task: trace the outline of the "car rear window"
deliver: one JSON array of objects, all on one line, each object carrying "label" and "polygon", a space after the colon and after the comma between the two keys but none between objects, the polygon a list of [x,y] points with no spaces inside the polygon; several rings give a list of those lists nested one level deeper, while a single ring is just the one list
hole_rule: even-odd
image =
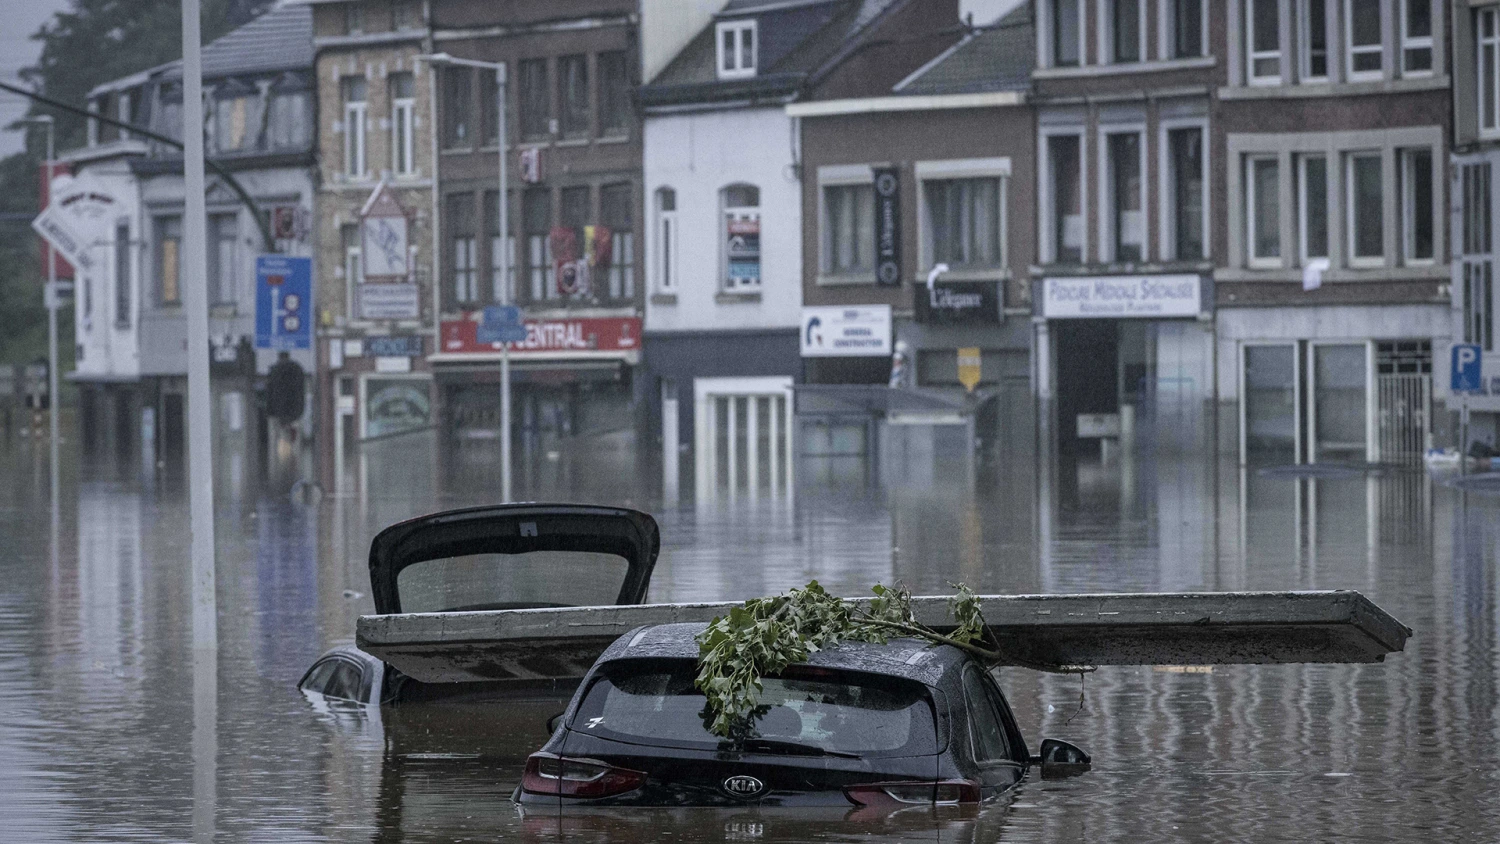
[{"label": "car rear window", "polygon": [[477,554],[423,561],[403,568],[396,578],[402,612],[432,612],[542,607],[614,605],[629,570],[628,562],[621,556],[596,552],[547,550],[515,554]]},{"label": "car rear window", "polygon": [[[923,755],[937,753],[933,709],[927,688],[917,682],[882,675],[804,667],[792,669],[780,677],[764,679],[748,737],[864,756]],[[620,660],[605,666],[588,690],[570,728],[636,744],[701,748],[725,747],[725,740],[709,731],[705,697],[693,685],[697,664],[690,660]]]}]

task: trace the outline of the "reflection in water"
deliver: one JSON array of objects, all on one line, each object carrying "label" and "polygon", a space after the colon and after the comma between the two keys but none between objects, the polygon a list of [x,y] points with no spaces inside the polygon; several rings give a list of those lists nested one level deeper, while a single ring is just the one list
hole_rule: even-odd
[{"label": "reflection in water", "polygon": [[444,507],[495,502],[500,487],[483,443],[444,453],[430,430],[380,441],[352,451],[335,486],[319,498],[252,477],[219,512],[220,651],[215,672],[194,671],[184,502],[180,481],[143,482],[141,468],[107,463],[64,466],[65,495],[56,566],[48,530],[45,460],[20,443],[0,453],[0,538],[0,755],[6,767],[0,838],[31,841],[97,839],[183,840],[216,832],[219,840],[742,840],[1134,841],[1396,839],[1432,834],[1453,839],[1487,838],[1500,819],[1500,718],[1496,709],[1496,552],[1500,539],[1497,499],[1456,492],[1413,472],[1284,474],[1141,450],[1101,462],[1002,448],[973,470],[903,456],[798,458],[794,496],[703,497],[664,507],[653,498],[662,473],[607,437],[518,455],[517,498],[623,503],[652,511],[663,525],[663,550],[650,598],[661,601],[747,598],[818,579],[838,593],[864,593],[873,582],[902,579],[917,592],[941,592],[958,579],[990,592],[1218,589],[1358,588],[1417,631],[1405,652],[1378,666],[1223,666],[1206,673],[1119,666],[1080,680],[1007,668],[1000,674],[1030,744],[1048,735],[1077,742],[1094,754],[1094,772],[1069,781],[1028,780],[1009,801],[977,811],[919,809],[883,818],[806,817],[777,813],[697,811],[522,815],[507,798],[566,695],[505,705],[408,706],[376,712],[305,699],[293,684],[325,647],[351,641],[356,616],[371,609],[365,565],[370,537],[390,522]]}]

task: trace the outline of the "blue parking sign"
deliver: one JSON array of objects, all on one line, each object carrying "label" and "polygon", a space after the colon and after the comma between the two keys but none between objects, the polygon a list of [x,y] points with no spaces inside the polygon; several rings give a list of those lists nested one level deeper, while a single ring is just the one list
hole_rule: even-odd
[{"label": "blue parking sign", "polygon": [[1451,375],[1451,391],[1455,393],[1480,392],[1482,384],[1482,364],[1481,347],[1476,344],[1454,344],[1452,348]]},{"label": "blue parking sign", "polygon": [[256,258],[256,348],[278,350],[307,349],[311,346],[311,258],[264,255]]}]

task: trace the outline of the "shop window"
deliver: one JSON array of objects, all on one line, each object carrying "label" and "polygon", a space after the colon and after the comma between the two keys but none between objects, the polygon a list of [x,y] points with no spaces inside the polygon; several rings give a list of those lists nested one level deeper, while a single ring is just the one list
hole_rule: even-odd
[{"label": "shop window", "polygon": [[1349,233],[1350,265],[1355,266],[1377,266],[1383,263],[1384,249],[1384,232],[1382,158],[1380,152],[1351,154],[1347,156],[1347,229]]},{"label": "shop window", "polygon": [[928,266],[946,262],[951,268],[996,268],[1004,266],[1004,216],[1005,180],[999,176],[955,179],[930,179],[922,181],[922,194],[925,212],[923,238],[929,260],[923,262]]},{"label": "shop window", "polygon": [[720,191],[723,226],[722,241],[724,245],[722,269],[723,288],[728,291],[759,290],[761,283],[761,222],[758,187],[750,185],[738,184],[726,187]]},{"label": "shop window", "polygon": [[180,250],[182,238],[182,219],[180,215],[157,217],[154,222],[155,244],[155,254],[157,270],[157,301],[159,305],[175,306],[180,304]]},{"label": "shop window", "polygon": [[561,131],[564,137],[581,137],[589,134],[589,118],[590,114],[587,55],[565,55],[558,60],[558,70],[562,93]]},{"label": "shop window", "polygon": [[822,248],[822,269],[826,275],[864,275],[874,273],[874,193],[872,183],[827,185],[822,188],[824,213]]},{"label": "shop window", "polygon": [[1167,135],[1169,161],[1167,189],[1163,193],[1170,203],[1169,215],[1171,243],[1168,254],[1179,261],[1196,261],[1206,257],[1205,238],[1206,191],[1204,149],[1205,130],[1199,126],[1168,130]]},{"label": "shop window", "polygon": [[1144,213],[1142,171],[1142,147],[1140,134],[1132,132],[1106,135],[1109,212],[1109,240],[1112,261],[1137,264],[1144,259]]},{"label": "shop window", "polygon": [[677,209],[676,191],[668,187],[660,187],[655,194],[656,226],[656,243],[655,268],[657,289],[663,293],[675,293],[677,289],[678,247]]},{"label": "shop window", "polygon": [[411,176],[415,171],[415,148],[414,135],[415,105],[414,76],[408,72],[389,74],[389,91],[391,99],[391,169],[396,176]]},{"label": "shop window", "polygon": [[716,26],[718,76],[722,79],[752,77],[756,74],[757,32],[756,21],[752,19],[722,22]]},{"label": "shop window", "polygon": [[1345,28],[1346,68],[1347,78],[1351,81],[1379,79],[1383,68],[1382,0],[1345,0],[1345,20],[1349,25]]},{"label": "shop window", "polygon": [[1249,157],[1246,164],[1247,236],[1249,263],[1251,267],[1277,267],[1281,266],[1279,160],[1274,157]]},{"label": "shop window", "polygon": [[1280,0],[1249,0],[1246,20],[1247,52],[1247,77],[1251,85],[1279,84],[1281,80],[1280,19]]},{"label": "shop window", "polygon": [[1083,261],[1084,230],[1081,167],[1081,137],[1076,135],[1055,135],[1047,138],[1047,148],[1050,171],[1050,195],[1051,217],[1048,235],[1050,242],[1052,260],[1058,263],[1078,264]]}]

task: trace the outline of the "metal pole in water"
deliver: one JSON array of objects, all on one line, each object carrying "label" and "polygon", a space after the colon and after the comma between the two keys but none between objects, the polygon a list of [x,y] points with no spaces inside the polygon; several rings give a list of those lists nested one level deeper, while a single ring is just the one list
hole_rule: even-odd
[{"label": "metal pole in water", "polygon": [[[60,304],[57,287],[56,268],[56,252],[49,243],[47,247],[48,261],[48,281],[45,298],[48,315],[48,408],[50,441],[49,452],[51,503],[51,534],[55,551],[60,531],[60,498],[59,431],[58,322],[57,312]],[[51,198],[50,182],[53,176],[55,153],[55,132],[54,121],[50,117],[47,121],[47,171],[49,205]]]}]

